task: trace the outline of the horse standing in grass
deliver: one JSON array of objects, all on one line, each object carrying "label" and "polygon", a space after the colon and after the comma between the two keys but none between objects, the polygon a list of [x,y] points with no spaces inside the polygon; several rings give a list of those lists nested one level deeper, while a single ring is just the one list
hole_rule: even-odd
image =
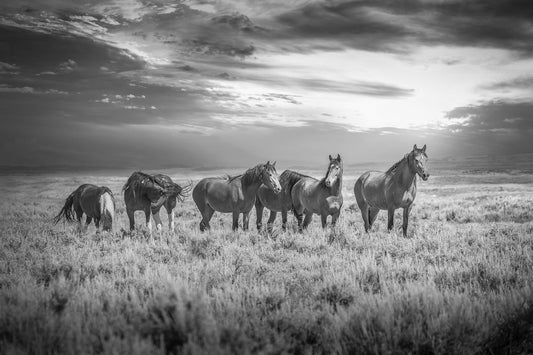
[{"label": "horse standing in grass", "polygon": [[142,172],[134,172],[129,178],[122,190],[124,194],[125,203],[131,231],[135,228],[134,216],[134,212],[138,210],[144,211],[146,220],[146,224],[151,234],[152,230],[151,219],[151,214],[152,210],[158,211],[165,202],[167,202],[169,196],[176,194],[181,194],[177,187],[165,183],[161,179],[157,179],[153,176]]},{"label": "horse standing in grass", "polygon": [[166,212],[167,210],[169,227],[170,231],[174,231],[175,223],[173,210],[176,206],[178,201],[183,202],[185,198],[191,190],[191,183],[182,187],[178,184],[174,183],[169,176],[161,174],[153,175],[155,181],[166,189],[170,191],[166,196],[166,200],[160,206],[154,205],[151,207],[151,211],[156,224],[157,231],[162,231],[162,223],[159,214],[160,208],[164,205]]},{"label": "horse standing in grass", "polygon": [[113,194],[109,188],[104,186],[98,186],[90,184],[83,184],[68,196],[63,207],[57,216],[53,220],[56,225],[62,218],[69,222],[74,222],[74,213],[79,224],[79,229],[80,233],[84,229],[82,225],[82,217],[85,212],[86,219],[85,230],[93,219],[98,232],[100,231],[100,221],[104,231],[111,231],[114,218],[115,208],[115,203]]},{"label": "horse standing in grass", "polygon": [[287,221],[287,212],[293,208],[291,193],[293,187],[300,179],[308,176],[299,173],[291,170],[285,170],[280,176],[279,180],[281,187],[281,193],[276,193],[265,185],[261,185],[258,190],[255,204],[256,214],[256,225],[259,232],[262,228],[262,219],[263,211],[266,206],[270,211],[270,215],[267,224],[267,229],[270,233],[271,231],[278,212],[281,212],[282,218],[282,228],[285,232]]},{"label": "horse standing in grass", "polygon": [[[298,228],[300,232],[307,228],[312,219],[314,213],[321,215],[322,228],[325,228],[327,223],[327,216],[332,215],[332,226],[335,226],[337,220],[343,203],[342,190],[342,184],[343,166],[340,155],[333,159],[330,154],[328,169],[325,177],[320,180],[310,177],[303,177],[296,183],[292,189],[291,194],[293,205],[293,210],[298,221]],[[305,212],[305,218],[302,223],[302,217]]]},{"label": "horse standing in grass", "polygon": [[408,217],[417,192],[416,177],[418,175],[425,181],[429,178],[429,174],[426,169],[426,162],[428,158],[426,154],[426,144],[422,149],[418,149],[415,143],[412,151],[407,154],[384,173],[375,171],[368,171],[361,175],[354,185],[354,193],[363,218],[365,230],[367,233],[372,226],[380,210],[388,210],[388,228],[389,232],[393,228],[394,220],[394,211],[399,208],[403,208],[403,235],[407,237]]},{"label": "horse standing in grass", "polygon": [[249,214],[254,205],[257,192],[261,184],[264,184],[278,194],[281,190],[278,176],[274,163],[267,162],[266,164],[260,164],[248,170],[243,174],[238,176],[225,178],[217,177],[211,177],[202,179],[194,188],[192,194],[195,202],[202,216],[200,224],[200,230],[203,231],[210,228],[209,222],[214,212],[233,213],[233,222],[232,227],[234,231],[238,229],[238,224],[239,214],[243,214],[243,229],[247,230],[249,226]]}]

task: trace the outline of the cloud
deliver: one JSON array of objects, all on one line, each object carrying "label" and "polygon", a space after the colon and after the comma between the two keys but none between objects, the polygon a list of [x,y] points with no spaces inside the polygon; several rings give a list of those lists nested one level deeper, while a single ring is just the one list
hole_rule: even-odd
[{"label": "cloud", "polygon": [[26,86],[24,87],[10,87],[4,84],[0,84],[0,92],[5,93],[10,93],[33,94],[45,94],[68,95],[68,93],[67,92],[55,89],[39,90],[34,89],[36,88]]},{"label": "cloud", "polygon": [[506,91],[516,89],[520,89],[533,90],[533,76],[523,76],[519,77],[509,80],[501,81],[494,83],[483,85],[482,88],[486,90],[497,90]]},{"label": "cloud", "polygon": [[463,131],[476,133],[483,132],[507,132],[512,131],[526,133],[531,135],[533,130],[533,101],[518,101],[492,100],[469,106],[458,107],[446,113],[445,117],[453,121],[458,120],[460,121],[452,124],[449,128]]},{"label": "cloud", "polygon": [[528,0],[501,1],[497,0],[449,1],[423,1],[419,0],[399,1],[378,0],[368,1],[353,1],[313,2],[298,8],[289,10],[277,16],[276,20],[284,26],[283,31],[276,31],[275,36],[286,39],[302,39],[308,41],[309,48],[322,45],[319,40],[326,40],[348,47],[372,51],[399,52],[411,51],[417,44],[434,46],[441,45],[469,46],[508,49],[530,57],[533,53],[533,33],[531,29],[533,14]]}]

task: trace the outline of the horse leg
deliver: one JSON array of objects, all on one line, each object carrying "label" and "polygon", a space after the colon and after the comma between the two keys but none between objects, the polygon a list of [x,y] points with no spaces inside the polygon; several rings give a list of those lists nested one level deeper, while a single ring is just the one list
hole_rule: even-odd
[{"label": "horse leg", "polygon": [[209,222],[212,217],[214,213],[214,209],[206,203],[205,206],[204,211],[202,211],[202,220],[200,223],[200,229],[202,232],[210,229],[210,225]]},{"label": "horse leg", "polygon": [[249,228],[249,212],[243,212],[243,230],[248,230]]},{"label": "horse leg", "polygon": [[134,230],[135,225],[134,222],[134,211],[129,209],[126,210],[129,221],[130,226],[130,230]]},{"label": "horse leg", "polygon": [[339,211],[333,215],[332,216],[332,227],[335,227],[337,221],[340,215],[340,211]]},{"label": "horse leg", "polygon": [[402,224],[403,233],[404,237],[407,237],[408,219],[412,204],[410,206],[403,208],[403,226]]},{"label": "horse leg", "polygon": [[83,211],[81,208],[81,206],[77,205],[79,206],[75,206],[74,211],[75,209],[76,216],[78,223],[78,231],[80,234],[85,232],[86,231],[82,223]]},{"label": "horse leg", "polygon": [[327,225],[327,219],[328,215],[326,214],[321,214],[321,220],[322,228],[325,229]]},{"label": "horse leg", "polygon": [[149,231],[150,237],[152,237],[152,231],[151,214],[151,210],[149,205],[148,207],[144,209],[145,217],[146,221],[146,225]]},{"label": "horse leg", "polygon": [[152,210],[152,215],[155,222],[157,231],[160,232],[162,231],[162,223],[159,212],[159,208],[157,211]]},{"label": "horse leg", "polygon": [[170,231],[173,232],[174,232],[175,226],[175,215],[173,209],[169,209],[171,210],[167,210],[168,215],[169,227]]},{"label": "horse leg", "polygon": [[282,218],[282,230],[285,231],[286,231],[287,227],[287,214],[288,212],[286,208],[282,208],[281,212]]},{"label": "horse leg", "polygon": [[97,233],[100,233],[100,218],[95,218],[95,224],[97,231]]},{"label": "horse leg", "polygon": [[233,215],[232,230],[235,231],[238,229],[239,212],[234,210]]},{"label": "horse leg", "polygon": [[92,217],[87,216],[86,219],[85,229],[87,229],[89,225],[92,221]]},{"label": "horse leg", "polygon": [[261,231],[262,225],[262,219],[264,207],[262,203],[258,200],[260,199],[256,197],[255,207],[256,213],[256,222],[257,230],[260,231]]},{"label": "horse leg", "polygon": [[272,233],[273,229],[273,224],[276,218],[277,214],[277,212],[271,209],[270,214],[267,224],[267,231],[270,233]]},{"label": "horse leg", "polygon": [[307,228],[310,223],[311,222],[313,213],[311,212],[307,212],[306,211],[305,216],[302,226],[303,229],[307,229]]},{"label": "horse leg", "polygon": [[394,222],[394,209],[389,209],[388,212],[388,229],[389,233],[393,228]]},{"label": "horse leg", "polygon": [[375,208],[369,208],[368,213],[369,224],[369,228],[371,228],[375,221],[379,212],[379,209]]},{"label": "horse leg", "polygon": [[362,216],[364,223],[365,232],[368,233],[370,229],[369,216],[369,207],[367,204],[363,204],[360,208]]}]

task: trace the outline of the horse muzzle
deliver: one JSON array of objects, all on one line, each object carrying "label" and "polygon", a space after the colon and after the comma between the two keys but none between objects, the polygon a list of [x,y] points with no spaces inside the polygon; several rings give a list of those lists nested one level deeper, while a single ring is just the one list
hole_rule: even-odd
[{"label": "horse muzzle", "polygon": [[423,181],[427,181],[430,175],[429,173],[424,173],[420,176],[422,177]]}]

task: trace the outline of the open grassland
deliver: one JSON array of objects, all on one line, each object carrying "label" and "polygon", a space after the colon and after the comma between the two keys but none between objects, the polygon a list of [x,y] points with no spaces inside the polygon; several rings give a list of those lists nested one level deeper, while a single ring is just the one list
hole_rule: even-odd
[{"label": "open grassland", "polygon": [[[165,224],[163,234],[151,241],[143,230],[130,234],[120,188],[128,176],[2,176],[0,211],[0,352],[15,353],[240,353],[406,353],[441,354],[533,352],[533,175],[500,173],[460,175],[434,174],[427,183],[419,182],[419,193],[412,211],[408,239],[401,236],[401,214],[397,212],[394,232],[386,232],[386,213],[381,212],[371,234],[365,234],[352,191],[355,176],[345,174],[345,203],[337,229],[323,231],[316,216],[307,233],[281,232],[279,218],[271,236],[255,232],[255,211],[249,232],[231,232],[231,215],[214,214],[211,232],[202,234],[198,231],[199,214],[190,198],[176,208],[176,230],[171,234]],[[49,223],[52,216],[58,212],[66,196],[82,182],[109,185],[117,198],[117,220],[114,233],[96,234],[93,225],[84,235],[76,235],[75,226]],[[138,225],[142,224],[143,216],[138,212]]]}]

